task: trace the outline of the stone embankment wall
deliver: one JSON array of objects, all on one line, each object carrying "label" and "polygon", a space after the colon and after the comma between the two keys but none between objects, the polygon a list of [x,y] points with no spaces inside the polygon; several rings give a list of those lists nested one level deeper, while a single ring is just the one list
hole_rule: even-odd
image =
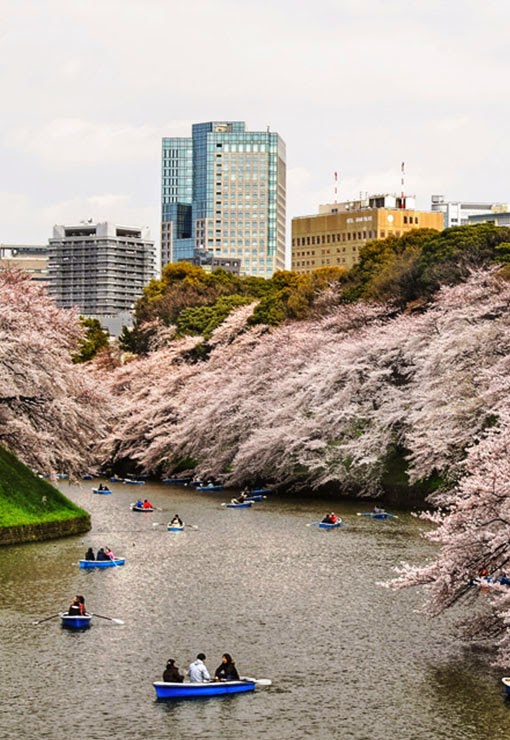
[{"label": "stone embankment wall", "polygon": [[0,528],[0,546],[5,545],[9,545],[20,544],[28,542],[42,541],[64,537],[83,533],[91,529],[90,516],[83,516],[72,519],[59,521],[39,523],[27,525],[20,525]]}]

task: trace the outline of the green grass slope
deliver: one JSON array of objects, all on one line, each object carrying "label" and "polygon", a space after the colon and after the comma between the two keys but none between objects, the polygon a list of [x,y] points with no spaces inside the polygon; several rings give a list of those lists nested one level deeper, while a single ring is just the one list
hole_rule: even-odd
[{"label": "green grass slope", "polygon": [[89,518],[88,513],[74,504],[46,480],[40,478],[14,456],[4,448],[0,446],[0,527],[10,527],[72,520],[78,518]]}]

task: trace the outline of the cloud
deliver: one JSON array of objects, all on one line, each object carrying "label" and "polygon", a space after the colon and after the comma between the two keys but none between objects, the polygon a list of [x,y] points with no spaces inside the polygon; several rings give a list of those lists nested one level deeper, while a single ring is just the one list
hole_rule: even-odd
[{"label": "cloud", "polygon": [[77,165],[85,167],[130,162],[149,162],[159,157],[161,138],[170,132],[181,131],[189,136],[190,122],[173,121],[159,127],[147,125],[138,126],[127,123],[104,123],[76,118],[55,118],[41,127],[16,127],[5,133],[2,142],[4,146],[14,148],[26,154],[34,155],[49,165],[61,167],[73,167]]}]

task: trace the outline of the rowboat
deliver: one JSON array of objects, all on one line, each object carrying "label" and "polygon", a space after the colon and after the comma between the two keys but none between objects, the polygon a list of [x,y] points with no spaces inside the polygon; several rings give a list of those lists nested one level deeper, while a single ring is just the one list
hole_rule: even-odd
[{"label": "rowboat", "polygon": [[68,474],[62,473],[57,473],[56,476],[57,479],[60,480],[68,479]]},{"label": "rowboat", "polygon": [[135,504],[131,504],[130,507],[132,511],[146,513],[150,512],[149,513],[154,511],[153,507],[145,507],[138,506]]},{"label": "rowboat", "polygon": [[88,569],[89,568],[106,568],[111,567],[120,566],[125,564],[125,558],[115,558],[112,560],[89,560],[83,559],[79,561],[80,568]]},{"label": "rowboat", "polygon": [[184,530],[185,526],[184,524],[182,525],[168,525],[167,527],[167,531],[172,532],[180,532]]},{"label": "rowboat", "polygon": [[319,522],[319,528],[328,529],[333,529],[345,526],[340,518],[338,521],[334,522]]},{"label": "rowboat", "polygon": [[60,615],[62,626],[68,629],[85,629],[90,627],[90,623],[93,615],[78,615],[76,616],[65,613],[61,613]]},{"label": "rowboat", "polygon": [[144,485],[146,481],[128,478],[124,478],[122,482],[125,484],[138,485]]},{"label": "rowboat", "polygon": [[231,502],[227,503],[222,503],[222,506],[226,506],[228,508],[248,508],[252,506],[252,502],[250,501],[245,501],[241,503],[235,503]]},{"label": "rowboat", "polygon": [[250,502],[254,503],[255,502],[259,502],[263,501],[266,497],[263,495],[248,495],[244,500],[244,502]]},{"label": "rowboat", "polygon": [[189,477],[180,477],[182,478],[174,477],[170,477],[164,478],[162,479],[162,483],[171,485],[174,484],[174,485],[185,484],[190,483],[192,479],[191,476],[187,476]]},{"label": "rowboat", "polygon": [[361,512],[363,513],[358,513],[359,516],[366,516],[370,517],[374,519],[381,519],[383,520],[389,518],[398,518],[397,516],[391,513],[387,512]]},{"label": "rowboat", "polygon": [[502,683],[504,684],[507,695],[510,696],[510,677],[503,677],[502,679]]},{"label": "rowboat", "polygon": [[223,486],[221,485],[208,484],[204,486],[201,485],[196,487],[197,492],[198,491],[219,491],[223,490]]},{"label": "rowboat", "polygon": [[82,480],[92,480],[94,476],[91,474],[86,474],[82,475]]},{"label": "rowboat", "polygon": [[251,491],[248,495],[261,494],[267,494],[271,493],[271,489],[265,488],[256,488]]},{"label": "rowboat", "polygon": [[123,479],[119,477],[115,476],[113,476],[110,478],[110,482],[115,483],[122,483],[123,481]]},{"label": "rowboat", "polygon": [[200,683],[184,682],[186,683],[162,682],[154,682],[153,684],[158,699],[174,699],[204,697],[254,691],[257,682],[250,680],[241,680],[237,681],[216,681]]},{"label": "rowboat", "polygon": [[106,488],[100,489],[96,488],[92,488],[92,492],[95,494],[100,494],[107,495],[112,493],[112,491]]}]

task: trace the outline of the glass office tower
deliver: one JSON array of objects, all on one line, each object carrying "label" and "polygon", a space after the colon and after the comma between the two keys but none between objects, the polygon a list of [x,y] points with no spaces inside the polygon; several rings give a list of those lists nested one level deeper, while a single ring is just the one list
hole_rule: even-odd
[{"label": "glass office tower", "polygon": [[209,122],[192,125],[192,138],[164,138],[162,154],[162,266],[170,262],[193,257],[195,250],[207,251],[214,257],[234,258],[241,260],[241,273],[269,278],[276,270],[285,269],[286,154],[284,142],[278,134],[270,131],[260,132],[246,132],[244,122]]}]

